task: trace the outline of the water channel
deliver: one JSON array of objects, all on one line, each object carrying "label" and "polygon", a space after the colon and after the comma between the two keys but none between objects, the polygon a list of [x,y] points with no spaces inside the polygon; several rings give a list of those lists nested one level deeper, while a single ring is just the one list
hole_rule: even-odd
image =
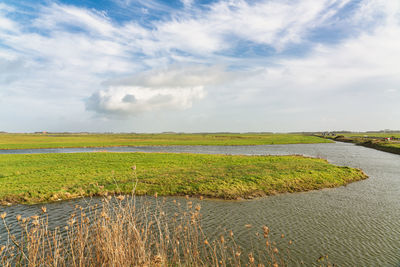
[{"label": "water channel", "polygon": [[[340,266],[400,266],[400,156],[347,143],[328,143],[326,144],[306,144],[251,146],[184,146],[148,147],[79,148],[18,150],[0,150],[0,154],[33,153],[68,153],[101,151],[126,152],[182,152],[215,154],[276,155],[297,154],[325,158],[332,164],[361,168],[368,174],[368,179],[342,187],[302,193],[287,194],[240,201],[206,200],[201,201],[204,227],[210,234],[220,232],[224,229],[233,230],[238,241],[243,246],[254,247],[258,245],[253,242],[256,230],[260,230],[262,225],[268,225],[276,239],[283,233],[293,241],[290,252],[292,258],[297,262],[301,260],[308,266],[317,264],[316,260],[319,256],[328,254],[330,261]],[[49,214],[49,220],[56,223],[64,224],[76,204],[84,204],[88,199],[75,200],[46,204]],[[16,205],[8,207],[0,207],[0,212],[6,211],[9,219],[18,214],[28,216],[39,213],[41,205]],[[4,227],[0,226],[0,239],[4,238]],[[251,224],[255,228],[245,228],[245,224]],[[153,197],[143,197],[151,200]],[[91,199],[95,202],[100,200]]]}]

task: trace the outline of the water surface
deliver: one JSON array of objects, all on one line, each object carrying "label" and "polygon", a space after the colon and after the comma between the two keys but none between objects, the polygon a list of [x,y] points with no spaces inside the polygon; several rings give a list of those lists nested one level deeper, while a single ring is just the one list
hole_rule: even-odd
[{"label": "water surface", "polygon": [[[241,245],[248,248],[256,248],[259,243],[253,242],[256,231],[263,225],[269,225],[274,237],[279,241],[281,232],[294,241],[291,251],[292,258],[297,261],[303,260],[306,265],[314,265],[319,256],[328,254],[330,261],[341,266],[400,266],[400,156],[348,143],[328,143],[320,144],[270,145],[258,146],[184,146],[148,147],[79,148],[23,150],[12,150],[0,151],[0,154],[29,153],[68,153],[101,151],[122,152],[184,152],[218,154],[275,155],[298,154],[329,159],[332,164],[361,168],[369,175],[369,179],[353,183],[343,187],[302,193],[286,194],[250,200],[238,201],[202,200],[203,225],[209,234],[220,233],[223,229],[232,230]],[[47,204],[51,220],[57,223],[64,223],[76,204],[85,204],[89,199],[76,200]],[[39,213],[41,205],[25,206],[21,204],[9,207],[2,207],[10,216],[14,218],[17,213],[26,216]],[[4,238],[4,228],[0,228],[1,238]],[[245,224],[252,224],[254,228],[244,228]],[[143,197],[147,200],[154,201],[152,197]],[[98,198],[89,201],[99,202]],[[175,198],[166,198],[170,201]]]}]

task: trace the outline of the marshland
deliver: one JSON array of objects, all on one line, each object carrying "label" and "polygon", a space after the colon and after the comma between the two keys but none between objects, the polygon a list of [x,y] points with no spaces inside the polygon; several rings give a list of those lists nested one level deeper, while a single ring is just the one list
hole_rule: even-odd
[{"label": "marshland", "polygon": [[313,1],[309,0],[83,0],[0,0],[0,267],[72,266],[77,267],[174,266],[400,266],[400,135],[399,126],[400,106],[400,1],[360,0]]},{"label": "marshland", "polygon": [[[10,243],[6,229],[16,237],[26,228],[33,227],[40,236],[29,246],[42,249],[49,236],[60,246],[59,254],[40,254],[36,260],[41,261],[58,259],[59,265],[72,263],[71,244],[80,244],[73,248],[81,257],[74,257],[77,264],[84,253],[94,256],[85,265],[96,265],[96,260],[107,262],[123,261],[114,252],[123,249],[125,256],[135,262],[126,261],[126,265],[236,265],[255,263],[286,265],[290,266],[299,264],[314,265],[324,264],[355,265],[371,263],[390,265],[397,262],[396,238],[400,214],[389,207],[397,202],[396,188],[400,187],[397,179],[399,162],[395,155],[346,143],[282,144],[273,139],[274,145],[245,146],[241,145],[173,146],[136,146],[132,142],[128,147],[3,150],[0,156],[2,166],[1,191],[3,204],[14,204],[0,208],[7,227],[2,226],[2,244]],[[105,235],[120,241],[125,231],[127,236],[123,243],[103,243],[97,248],[90,247],[90,239],[84,236]],[[4,260],[11,260],[10,253],[19,256],[14,258],[26,263],[25,255],[18,252],[18,246],[12,245],[3,251]],[[116,226],[126,224],[148,229],[141,242],[131,231]],[[175,245],[168,245],[158,236],[167,230],[170,240],[186,240],[179,252],[174,250]],[[187,222],[187,232],[172,231],[176,216]],[[71,221],[71,213],[80,227],[65,229]],[[144,254],[135,254],[126,248],[140,246]],[[96,227],[104,224],[103,207],[111,223],[102,228]],[[263,233],[264,225],[270,230],[267,247]],[[89,225],[83,222],[80,213],[90,214]],[[190,219],[195,212],[197,221],[194,225]],[[149,214],[147,220],[142,220],[144,212]],[[23,205],[15,203],[40,203],[32,205]],[[227,241],[221,246],[221,235]],[[146,228],[144,223],[151,223],[153,227]],[[240,250],[240,259],[234,256]],[[46,214],[41,208],[46,206]],[[135,197],[130,196],[134,189]]]}]

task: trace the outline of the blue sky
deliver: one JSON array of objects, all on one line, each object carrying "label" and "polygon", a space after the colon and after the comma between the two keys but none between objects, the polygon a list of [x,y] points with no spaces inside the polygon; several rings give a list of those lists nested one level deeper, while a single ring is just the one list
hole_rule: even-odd
[{"label": "blue sky", "polygon": [[187,0],[66,0],[52,1],[2,0],[0,4],[0,131],[21,132],[42,131],[89,131],[144,132],[179,131],[189,132],[212,131],[261,131],[284,132],[291,131],[400,129],[400,2],[376,0],[265,0],[251,1],[237,0],[215,1]]}]

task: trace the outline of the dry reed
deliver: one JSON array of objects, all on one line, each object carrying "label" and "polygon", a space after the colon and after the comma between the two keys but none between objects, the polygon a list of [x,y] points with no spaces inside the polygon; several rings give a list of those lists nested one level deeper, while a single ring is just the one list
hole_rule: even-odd
[{"label": "dry reed", "polygon": [[[270,238],[270,231],[267,226],[263,226],[261,234],[257,234],[258,238],[264,240],[264,250],[249,253],[245,253],[235,241],[233,231],[227,231],[213,238],[207,237],[202,228],[201,223],[200,204],[194,204],[187,199],[182,206],[181,201],[173,201],[176,213],[168,214],[165,207],[165,199],[161,200],[155,195],[156,201],[155,205],[138,205],[134,196],[129,197],[119,196],[105,196],[100,205],[93,205],[87,208],[77,206],[74,213],[70,216],[65,226],[51,229],[49,223],[47,209],[43,207],[40,214],[26,218],[19,216],[15,218],[22,232],[17,236],[13,235],[5,220],[7,213],[0,214],[8,234],[8,240],[7,244],[0,245],[0,264],[5,267],[12,266],[61,266],[116,266],[120,267],[129,266],[287,266],[281,252]],[[136,168],[132,168],[135,174]]]}]

